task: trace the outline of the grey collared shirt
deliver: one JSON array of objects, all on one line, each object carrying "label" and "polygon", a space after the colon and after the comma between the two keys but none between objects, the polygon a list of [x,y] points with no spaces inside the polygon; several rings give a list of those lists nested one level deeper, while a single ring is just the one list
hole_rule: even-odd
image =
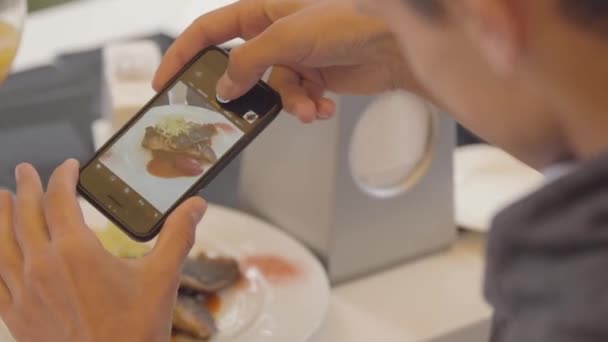
[{"label": "grey collared shirt", "polygon": [[488,243],[485,294],[495,311],[492,342],[608,342],[608,155],[594,161],[577,166],[571,173],[552,181],[548,185],[508,208],[498,215],[493,224]]}]

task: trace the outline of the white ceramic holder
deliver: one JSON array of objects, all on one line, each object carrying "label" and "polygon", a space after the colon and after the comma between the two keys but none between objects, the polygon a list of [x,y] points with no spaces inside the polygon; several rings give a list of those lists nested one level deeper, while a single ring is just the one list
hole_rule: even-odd
[{"label": "white ceramic holder", "polygon": [[284,229],[305,243],[317,253],[327,267],[331,280],[335,284],[382,270],[410,259],[441,250],[452,243],[456,234],[454,219],[452,154],[455,146],[455,125],[453,121],[417,97],[403,92],[395,92],[376,97],[335,97],[338,113],[334,119],[305,126],[283,113],[244,153],[242,162],[240,196],[245,208]]}]

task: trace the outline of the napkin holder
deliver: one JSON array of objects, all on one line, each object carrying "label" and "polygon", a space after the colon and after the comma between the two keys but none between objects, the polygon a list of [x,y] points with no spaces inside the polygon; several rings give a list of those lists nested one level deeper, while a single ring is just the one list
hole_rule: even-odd
[{"label": "napkin holder", "polygon": [[[453,153],[456,137],[456,127],[453,121],[416,97],[405,93],[394,93],[376,97],[335,97],[338,114],[334,119],[306,126],[284,113],[244,152],[241,170],[240,199],[244,208],[282,228],[315,251],[327,268],[332,283],[336,284],[383,270],[420,256],[442,250],[454,241],[456,234],[453,199]],[[406,157],[403,166],[417,159],[408,157],[407,146],[416,146],[410,153],[421,153],[417,161],[398,187],[392,189],[382,186],[382,181],[377,181],[379,192],[366,188],[353,170],[357,163],[373,160],[369,155],[356,157],[352,146],[364,146],[362,139],[377,139],[393,144],[383,149]],[[383,127],[390,127],[396,119],[405,131],[400,133],[394,130],[391,137],[360,128],[364,122],[370,127],[383,120],[383,113],[387,113]],[[375,157],[385,164],[396,164],[390,155],[377,151]],[[421,122],[423,117],[428,117],[428,133],[420,134]],[[410,116],[417,122],[414,127],[404,126]],[[373,174],[374,166],[366,171]],[[359,143],[352,139],[359,135]]]}]

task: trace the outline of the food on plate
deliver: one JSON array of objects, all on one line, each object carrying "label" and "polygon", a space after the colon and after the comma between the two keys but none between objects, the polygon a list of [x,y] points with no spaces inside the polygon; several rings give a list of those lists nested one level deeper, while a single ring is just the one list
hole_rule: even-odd
[{"label": "food on plate", "polygon": [[101,243],[107,251],[116,256],[122,258],[138,258],[144,256],[150,251],[150,247],[146,244],[138,243],[129,238],[129,237],[113,224],[108,224],[104,229],[95,231],[98,238]]},{"label": "food on plate", "polygon": [[213,336],[218,330],[213,315],[219,312],[221,304],[220,292],[236,285],[242,277],[238,262],[232,258],[222,257],[210,257],[204,252],[195,257],[189,257],[184,264],[177,303],[174,310],[173,323],[173,342],[189,342],[205,340]]},{"label": "food on plate", "polygon": [[177,335],[188,337],[192,339],[200,339],[205,340],[210,338],[218,331],[212,314],[208,311],[204,305],[204,300],[202,301],[197,298],[180,294],[178,297],[174,310],[173,317],[173,329],[179,332]]},{"label": "food on plate", "polygon": [[184,118],[178,117],[168,117],[155,126],[147,127],[142,145],[146,148],[155,151],[160,151],[180,154],[189,156],[199,160],[205,160],[211,163],[215,162],[217,159],[213,150],[207,149],[212,145],[212,140],[218,133],[217,127],[213,124],[201,124],[185,120]]},{"label": "food on plate", "polygon": [[[190,257],[186,259],[182,272],[178,295],[173,314],[173,333],[172,342],[198,342],[207,340],[218,332],[214,315],[219,313],[221,306],[221,292],[237,285],[241,279],[242,275],[239,264],[235,259],[227,257],[210,257],[205,253],[201,253],[195,257]],[[149,245],[134,242],[116,226],[109,224],[106,228],[94,231],[105,249],[117,257],[126,258],[137,258],[145,256],[151,249]]]},{"label": "food on plate", "polygon": [[304,270],[298,265],[278,255],[263,254],[261,255],[255,255],[249,256],[242,260],[241,261],[244,269],[256,269],[270,281],[274,283],[282,283],[295,280],[303,276]]},{"label": "food on plate", "polygon": [[180,283],[180,288],[186,290],[196,293],[212,293],[220,291],[229,287],[238,281],[241,275],[238,263],[234,259],[228,258],[211,258],[204,254],[200,254],[197,258],[187,260],[184,266]]},{"label": "food on plate", "polygon": [[212,147],[213,140],[219,133],[218,127],[214,124],[201,124],[186,120],[182,117],[176,116],[171,116],[164,119],[154,126],[147,127],[142,143],[142,147],[152,152],[153,158],[148,165],[148,172],[153,175],[164,178],[193,177],[203,173],[205,165],[214,164],[217,160],[217,156]]}]

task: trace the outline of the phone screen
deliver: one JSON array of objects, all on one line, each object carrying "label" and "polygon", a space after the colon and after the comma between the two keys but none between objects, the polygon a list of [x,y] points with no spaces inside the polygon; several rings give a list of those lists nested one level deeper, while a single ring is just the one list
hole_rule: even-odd
[{"label": "phone screen", "polygon": [[228,104],[221,104],[216,100],[215,89],[217,81],[227,66],[227,55],[219,50],[211,50],[203,54],[154,99],[83,168],[80,178],[80,186],[93,201],[125,229],[138,238],[147,238],[158,225],[185,195],[189,193],[211,173],[226,164],[232,151],[239,152],[259,129],[259,125],[266,125],[276,111],[276,99],[269,88],[258,85],[244,97]]}]

